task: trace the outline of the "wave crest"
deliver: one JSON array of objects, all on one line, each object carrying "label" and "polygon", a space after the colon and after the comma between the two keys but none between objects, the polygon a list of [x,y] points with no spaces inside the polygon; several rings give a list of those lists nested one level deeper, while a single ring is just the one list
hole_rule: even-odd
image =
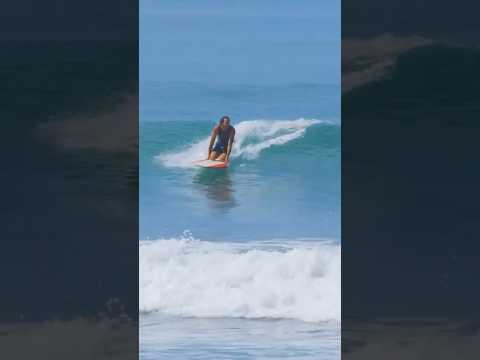
[{"label": "wave crest", "polygon": [[[235,141],[235,145],[231,154],[232,158],[238,158],[253,159],[258,157],[262,150],[269,148],[276,145],[282,145],[303,136],[307,128],[315,124],[324,123],[323,121],[312,119],[305,119],[301,118],[296,120],[258,120],[244,121],[235,125],[236,132]],[[186,168],[193,167],[195,161],[205,158],[210,138],[209,136],[188,146],[182,150],[174,152],[169,152],[157,155],[155,160],[168,167],[179,167]]]},{"label": "wave crest", "polygon": [[340,246],[324,242],[288,243],[274,244],[218,243],[183,238],[176,239],[149,241],[141,241],[139,253],[140,273],[140,312],[158,311],[165,314],[198,317],[282,318],[289,318],[315,322],[320,321],[340,321]]}]

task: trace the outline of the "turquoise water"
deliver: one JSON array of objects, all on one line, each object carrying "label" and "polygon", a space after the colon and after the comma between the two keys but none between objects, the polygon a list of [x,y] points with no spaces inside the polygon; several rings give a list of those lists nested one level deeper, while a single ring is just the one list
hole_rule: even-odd
[{"label": "turquoise water", "polygon": [[[142,121],[140,125],[140,345],[142,359],[153,359],[163,355],[173,359],[205,358],[232,359],[263,359],[284,357],[298,359],[337,359],[340,349],[340,124],[334,117],[323,119],[318,108],[318,114],[313,118],[271,119],[231,118],[237,131],[229,169],[206,169],[195,167],[194,162],[205,157],[210,132],[215,120],[204,120],[199,113],[197,122],[187,119],[173,120],[160,112],[156,113],[160,121]],[[187,98],[177,93],[179,100]]]},{"label": "turquoise water", "polygon": [[208,139],[213,123],[206,121],[190,122],[175,122],[171,121],[142,123],[140,130],[141,141],[140,210],[140,235],[142,239],[160,237],[174,237],[189,229],[197,238],[213,240],[255,240],[279,238],[291,239],[317,237],[328,239],[339,239],[340,235],[340,149],[339,145],[340,129],[338,124],[316,120],[246,120],[232,123],[237,129],[237,138],[232,155],[230,168],[226,170],[198,169],[194,166],[194,162],[206,157],[207,145],[202,146]]},{"label": "turquoise water", "polygon": [[[140,354],[143,359],[169,358],[174,359],[338,359],[340,355],[340,135],[339,3],[335,1],[318,2],[307,0],[297,7],[286,1],[233,2],[227,7],[223,1],[208,0],[200,6],[194,2],[164,2],[161,8],[150,1],[141,2],[140,91],[140,253]],[[195,166],[195,161],[206,158],[210,131],[222,115],[229,115],[237,131],[229,169],[203,169]]]}]

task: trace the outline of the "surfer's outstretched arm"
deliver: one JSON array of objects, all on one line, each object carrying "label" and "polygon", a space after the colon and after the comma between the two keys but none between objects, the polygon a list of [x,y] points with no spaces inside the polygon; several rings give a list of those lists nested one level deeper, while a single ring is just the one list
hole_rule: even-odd
[{"label": "surfer's outstretched arm", "polygon": [[214,142],[216,138],[218,130],[217,126],[215,126],[212,131],[209,145],[208,150],[208,155],[207,159],[210,159],[211,154]]},{"label": "surfer's outstretched arm", "polygon": [[233,147],[233,145],[235,134],[235,130],[236,129],[232,128],[229,139],[228,144],[227,155],[226,153],[225,161],[227,162],[229,159],[230,154]]}]

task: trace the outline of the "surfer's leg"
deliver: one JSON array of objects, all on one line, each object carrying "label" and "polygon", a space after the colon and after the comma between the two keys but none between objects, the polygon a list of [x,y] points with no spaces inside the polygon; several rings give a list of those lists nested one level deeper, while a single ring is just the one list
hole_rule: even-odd
[{"label": "surfer's leg", "polygon": [[221,161],[225,161],[226,155],[226,153],[221,153],[216,159],[216,160]]},{"label": "surfer's leg", "polygon": [[219,155],[216,151],[212,151],[210,154],[209,160],[215,160],[218,156]]}]

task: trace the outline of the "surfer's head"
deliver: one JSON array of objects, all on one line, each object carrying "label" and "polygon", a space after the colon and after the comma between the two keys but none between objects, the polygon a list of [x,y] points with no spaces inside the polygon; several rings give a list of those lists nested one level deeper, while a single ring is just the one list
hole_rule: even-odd
[{"label": "surfer's head", "polygon": [[222,116],[219,121],[219,125],[223,127],[228,127],[230,124],[230,118],[227,116]]}]

